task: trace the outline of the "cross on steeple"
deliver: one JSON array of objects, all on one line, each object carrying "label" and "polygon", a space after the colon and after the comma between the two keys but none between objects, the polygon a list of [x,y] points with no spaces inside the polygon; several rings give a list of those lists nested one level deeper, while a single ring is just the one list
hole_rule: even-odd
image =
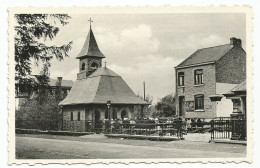
[{"label": "cross on steeple", "polygon": [[90,26],[91,28],[91,23],[94,21],[90,18],[88,21],[90,22]]}]

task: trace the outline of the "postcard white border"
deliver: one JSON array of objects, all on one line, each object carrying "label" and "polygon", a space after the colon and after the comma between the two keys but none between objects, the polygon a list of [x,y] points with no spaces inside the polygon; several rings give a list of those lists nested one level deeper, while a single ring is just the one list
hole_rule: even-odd
[{"label": "postcard white border", "polygon": [[[184,163],[191,162],[189,163],[198,162],[204,163],[213,162],[219,162],[223,163],[232,162],[238,163],[243,162],[251,163],[253,159],[253,92],[253,66],[252,43],[252,22],[253,16],[251,6],[219,6],[221,7],[211,6],[203,7],[187,6],[175,7],[169,6],[151,7],[153,6],[141,7],[110,7],[105,7],[35,7],[29,7],[23,8],[17,7],[8,9],[9,15],[9,54],[8,63],[9,67],[8,84],[8,112],[9,110],[8,121],[9,126],[8,135],[8,140],[9,144],[8,148],[9,154],[9,159],[8,164],[26,164],[33,165],[38,163],[43,164],[55,163],[62,164],[69,164],[82,163],[86,164],[101,163],[107,164],[112,163],[123,163],[127,164],[132,163]],[[146,13],[246,13],[246,37],[247,67],[247,130],[247,156],[243,158],[176,158],[158,159],[154,158],[150,159],[44,159],[15,159],[15,93],[14,82],[15,84],[14,76],[15,72],[14,63],[14,14],[18,14],[21,13],[53,13],[76,14],[116,14],[139,13],[137,14]]]}]

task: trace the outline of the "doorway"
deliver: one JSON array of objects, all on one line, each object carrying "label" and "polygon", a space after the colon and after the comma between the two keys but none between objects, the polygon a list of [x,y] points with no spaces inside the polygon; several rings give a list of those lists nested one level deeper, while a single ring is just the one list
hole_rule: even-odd
[{"label": "doorway", "polygon": [[121,119],[123,120],[126,116],[126,110],[122,110],[124,111],[121,111]]},{"label": "doorway", "polygon": [[117,113],[116,109],[113,109],[112,118],[114,120],[118,119],[117,118]]},{"label": "doorway", "polygon": [[179,96],[179,116],[184,116],[185,108],[185,97],[183,96]]},{"label": "doorway", "polygon": [[95,111],[94,116],[95,128],[94,128],[96,133],[99,133],[101,125],[100,120],[100,111],[96,110]]}]

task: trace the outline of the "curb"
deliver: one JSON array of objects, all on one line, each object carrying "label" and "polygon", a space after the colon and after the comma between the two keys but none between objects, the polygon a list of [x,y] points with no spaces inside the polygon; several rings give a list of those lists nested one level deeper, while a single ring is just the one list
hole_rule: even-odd
[{"label": "curb", "polygon": [[226,140],[220,139],[222,140],[211,140],[208,142],[212,143],[210,142],[217,143],[232,144],[245,145],[246,146],[247,145],[247,141],[232,140]]}]

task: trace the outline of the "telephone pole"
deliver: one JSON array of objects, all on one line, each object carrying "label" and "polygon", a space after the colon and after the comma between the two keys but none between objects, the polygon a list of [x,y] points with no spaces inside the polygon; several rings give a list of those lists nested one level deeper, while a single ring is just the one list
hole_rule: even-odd
[{"label": "telephone pole", "polygon": [[146,98],[145,95],[146,97],[145,92],[145,81],[143,82],[144,92],[144,101]]}]

